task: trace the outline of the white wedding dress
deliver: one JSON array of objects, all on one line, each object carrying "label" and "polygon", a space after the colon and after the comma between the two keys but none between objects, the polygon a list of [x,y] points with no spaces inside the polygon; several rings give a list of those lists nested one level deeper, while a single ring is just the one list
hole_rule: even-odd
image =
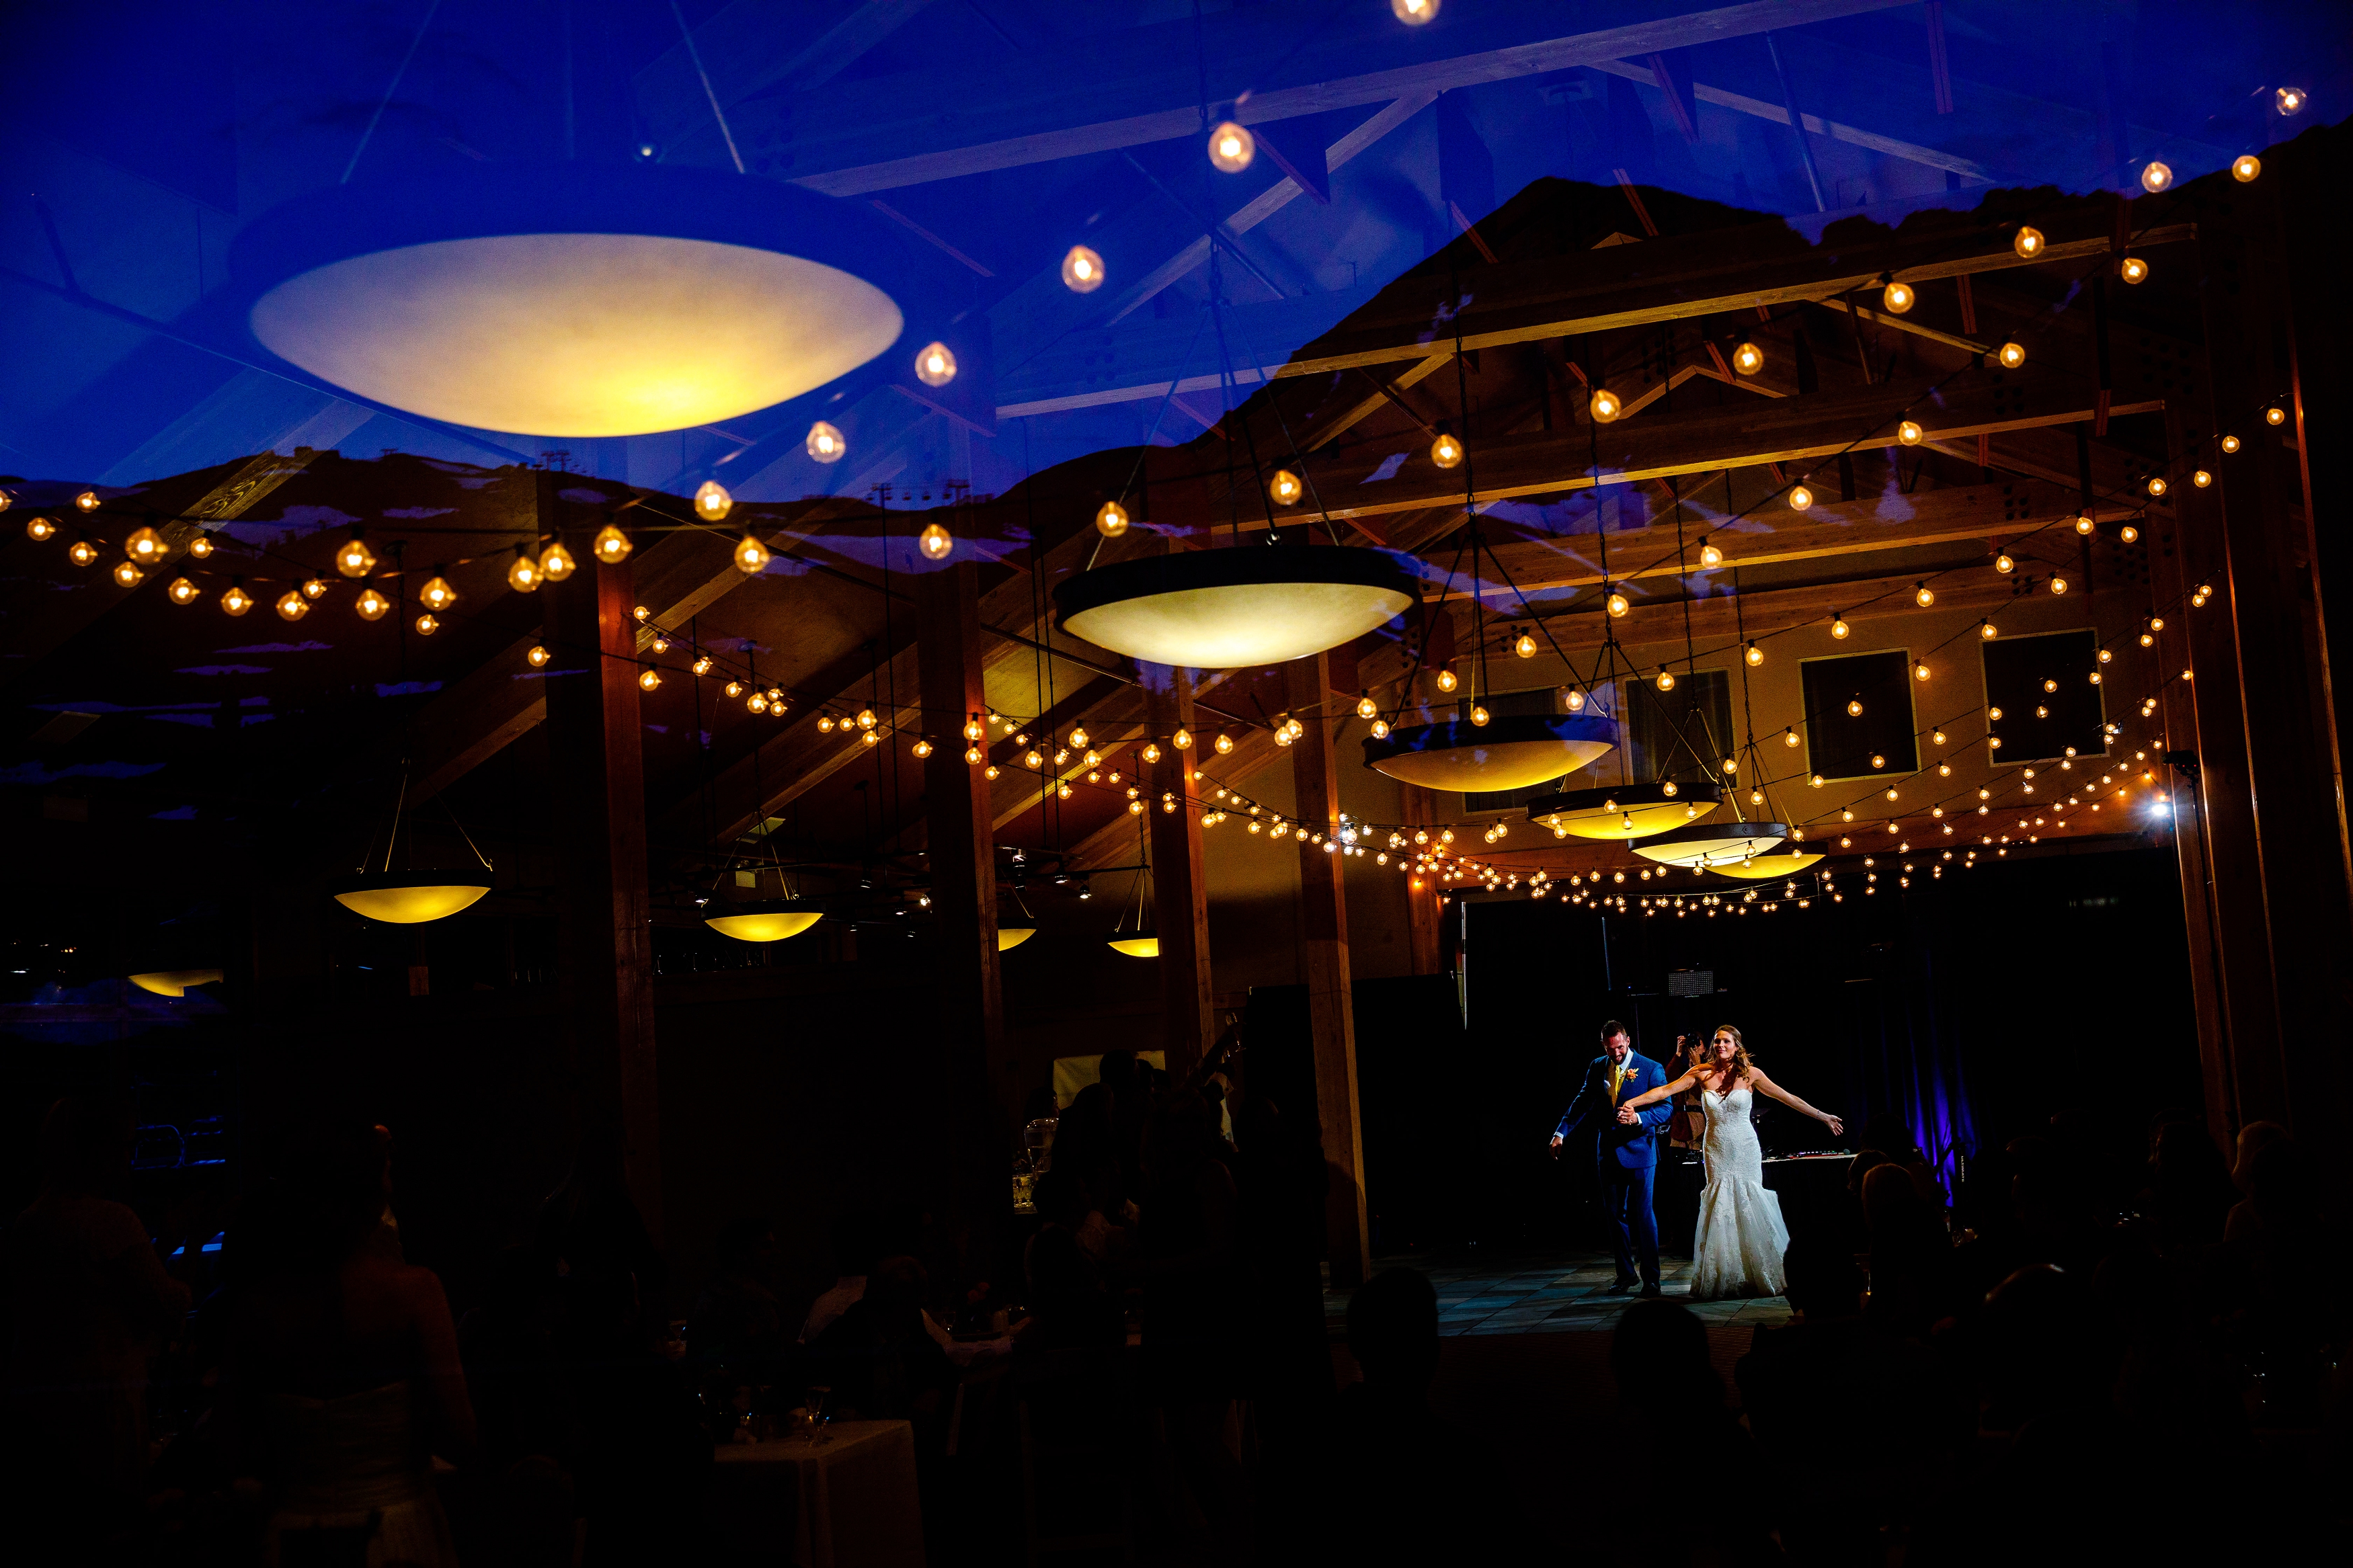
[{"label": "white wedding dress", "polygon": [[1703,1089],[1706,1123],[1704,1150],[1707,1180],[1700,1203],[1690,1297],[1700,1300],[1778,1296],[1784,1291],[1783,1258],[1788,1239],[1777,1195],[1763,1185],[1762,1150],[1750,1119],[1753,1090],[1743,1086],[1724,1096]]}]

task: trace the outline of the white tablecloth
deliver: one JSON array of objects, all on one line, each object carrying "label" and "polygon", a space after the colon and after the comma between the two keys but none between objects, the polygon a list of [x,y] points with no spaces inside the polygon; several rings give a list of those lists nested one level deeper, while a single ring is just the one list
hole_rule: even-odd
[{"label": "white tablecloth", "polygon": [[[726,1539],[774,1541],[776,1561],[789,1561],[803,1568],[923,1568],[924,1558],[913,1426],[904,1421],[846,1421],[830,1426],[831,1442],[816,1446],[798,1438],[720,1447],[710,1495],[714,1522]],[[788,1511],[794,1522],[789,1541],[759,1533],[763,1519],[780,1524]]]}]

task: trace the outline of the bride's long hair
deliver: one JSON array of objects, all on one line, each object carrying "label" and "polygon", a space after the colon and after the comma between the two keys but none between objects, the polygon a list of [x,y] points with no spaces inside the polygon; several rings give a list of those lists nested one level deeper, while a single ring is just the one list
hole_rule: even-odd
[{"label": "bride's long hair", "polygon": [[[1704,1065],[1715,1069],[1718,1062],[1715,1037],[1729,1035],[1733,1042],[1731,1087],[1736,1088],[1750,1076],[1754,1065],[1736,1026],[1719,1026],[1710,1036]],[[1730,1093],[1730,1088],[1717,1089],[1719,1093]]]}]

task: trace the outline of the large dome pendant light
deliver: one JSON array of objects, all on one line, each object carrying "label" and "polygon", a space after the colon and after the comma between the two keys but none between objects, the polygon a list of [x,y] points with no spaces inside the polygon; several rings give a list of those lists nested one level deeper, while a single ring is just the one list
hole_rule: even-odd
[{"label": "large dome pendant light", "polygon": [[[1333,542],[1328,547],[1282,542],[1273,507],[1295,505],[1305,495],[1304,465],[1294,447],[1288,467],[1269,479],[1260,472],[1250,422],[1235,411],[1261,489],[1268,531],[1264,544],[1244,546],[1237,534],[1229,548],[1181,551],[1091,567],[1054,585],[1056,626],[1072,636],[1138,660],[1178,667],[1221,669],[1278,664],[1326,651],[1389,623],[1419,599],[1419,579],[1389,552]],[[1210,238],[1209,310],[1223,310],[1222,248]],[[1126,531],[1125,510],[1105,508],[1097,523],[1107,539]],[[1221,385],[1235,384],[1219,332]]]},{"label": "large dome pendant light", "polygon": [[1722,870],[1728,866],[1746,861],[1787,841],[1790,831],[1786,824],[1768,822],[1736,822],[1726,824],[1702,823],[1672,830],[1631,847],[1635,853],[1664,865],[1694,869]]},{"label": "large dome pendant light", "polygon": [[441,920],[463,911],[484,898],[492,887],[491,867],[451,812],[450,819],[480,864],[478,868],[436,868],[394,871],[393,867],[405,805],[407,777],[404,770],[381,865],[373,872],[366,868],[373,857],[373,844],[354,873],[332,882],[328,890],[336,901],[364,918],[392,924],[418,924]]},{"label": "large dome pendant light", "polygon": [[[712,893],[698,899],[705,926],[723,936],[751,943],[770,943],[796,937],[818,924],[825,911],[819,904],[798,896],[789,884],[773,840],[774,819],[762,807],[757,836],[765,853],[765,867],[755,862],[749,871],[755,892],[762,869],[773,871],[783,896],[727,901],[715,896],[719,879],[714,878]],[[732,871],[742,877],[741,856],[732,858],[718,876],[724,879]],[[754,754],[754,797],[764,803],[765,799]]]},{"label": "large dome pendant light", "polygon": [[[1700,825],[1666,834],[1650,843],[1634,847],[1637,853],[1664,863],[1709,870],[1743,879],[1760,879],[1796,872],[1823,858],[1799,849],[1795,840],[1803,835],[1777,821],[1764,820],[1719,825]],[[1757,746],[1747,671],[1756,661],[1746,658],[1739,666],[1746,739],[1739,757],[1749,770],[1748,809],[1766,818],[1776,815],[1767,782],[1767,773]],[[1736,643],[1747,648],[1744,610],[1736,567],[1733,574]],[[1729,788],[1738,774],[1733,762],[1725,763],[1725,782]]]},{"label": "large dome pendant light", "polygon": [[[1145,896],[1150,885],[1150,866],[1145,816],[1138,815],[1139,857],[1132,909],[1124,907],[1107,944],[1116,952],[1134,958],[1157,958],[1159,951],[1155,924],[1146,913]],[[1132,913],[1134,923],[1132,931],[1128,923]]]},{"label": "large dome pendant light", "polygon": [[1823,853],[1808,849],[1793,842],[1758,852],[1749,858],[1710,865],[1707,869],[1724,875],[1748,880],[1766,880],[1794,875],[1821,861],[1825,857]]},{"label": "large dome pendant light", "polygon": [[1664,781],[1601,786],[1538,797],[1528,802],[1528,821],[1555,830],[1559,836],[1626,842],[1683,826],[1715,813],[1723,804],[1724,791],[1715,784]]}]

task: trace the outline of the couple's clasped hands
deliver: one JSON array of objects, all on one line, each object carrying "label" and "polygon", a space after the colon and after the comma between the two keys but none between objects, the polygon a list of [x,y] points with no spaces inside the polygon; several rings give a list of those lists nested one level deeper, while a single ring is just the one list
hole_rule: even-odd
[{"label": "couple's clasped hands", "polygon": [[1642,1113],[1633,1106],[1630,1104],[1619,1108],[1616,1113],[1616,1119],[1619,1123],[1630,1126],[1635,1125],[1641,1121]]}]

